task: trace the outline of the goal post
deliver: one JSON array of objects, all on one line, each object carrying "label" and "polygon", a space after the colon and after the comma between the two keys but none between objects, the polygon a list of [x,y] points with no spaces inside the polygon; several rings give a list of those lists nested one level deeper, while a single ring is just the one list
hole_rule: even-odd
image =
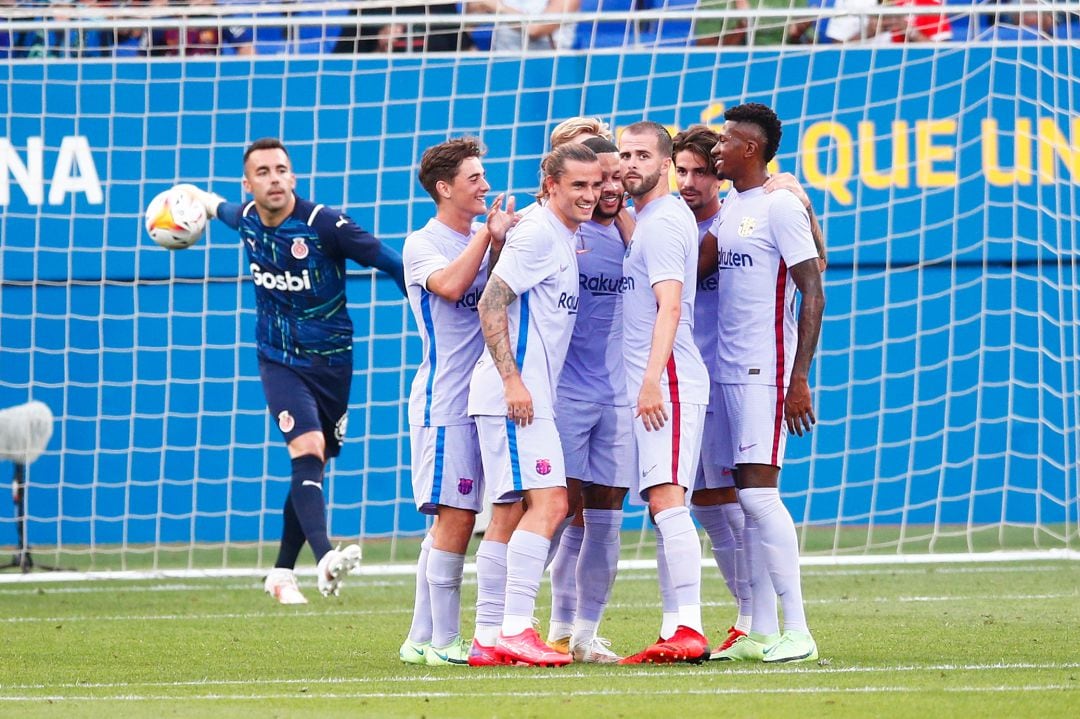
[{"label": "goal post", "polygon": [[[532,53],[435,52],[4,59],[0,66],[0,409],[40,400],[56,415],[52,441],[27,471],[26,538],[38,554],[79,569],[249,569],[272,565],[289,473],[287,454],[264,405],[255,359],[252,279],[235,233],[215,222],[198,245],[176,253],[155,246],[140,227],[143,209],[156,192],[188,181],[239,201],[242,150],[258,136],[279,136],[291,150],[300,194],[343,209],[393,247],[434,213],[415,176],[423,149],[450,136],[476,134],[488,149],[484,162],[493,191],[513,192],[522,207],[535,190],[548,133],[562,119],[579,114],[599,116],[618,128],[645,117],[679,130],[693,123],[719,124],[725,107],[752,100],[771,104],[785,124],[775,169],[793,172],[807,188],[828,237],[827,308],[811,381],[819,423],[808,438],[790,438],[780,490],[798,525],[803,553],[817,561],[889,556],[900,562],[935,554],[1078,550],[1078,422],[1078,211],[1080,200],[1080,46],[1066,40],[820,45],[661,45],[640,38],[628,46]],[[352,265],[348,281],[356,360],[346,445],[329,467],[328,498],[331,536],[365,541],[367,553],[392,562],[409,561],[425,524],[411,500],[406,401],[421,349],[408,308],[391,281]],[[66,22],[7,19],[4,28],[78,29],[95,21],[78,16]],[[626,530],[645,528],[625,556],[648,556],[647,517],[630,511]],[[146,11],[145,27],[189,27],[208,18],[165,18]],[[16,544],[14,519],[0,513],[0,548]],[[696,20],[743,17],[735,10],[699,10]],[[308,3],[327,11],[349,11],[356,3]],[[282,18],[255,16],[244,22],[269,26]],[[327,24],[307,17],[289,19],[299,27]],[[635,22],[666,17],[644,11]]]}]

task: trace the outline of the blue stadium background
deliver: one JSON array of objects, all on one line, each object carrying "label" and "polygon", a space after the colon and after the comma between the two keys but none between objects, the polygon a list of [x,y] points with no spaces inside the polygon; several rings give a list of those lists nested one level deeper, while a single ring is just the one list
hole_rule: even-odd
[{"label": "blue stadium background", "polygon": [[[140,227],[141,210],[154,193],[178,181],[196,181],[236,200],[241,151],[256,136],[281,135],[292,151],[302,193],[342,207],[393,245],[432,213],[416,181],[413,164],[425,147],[454,134],[482,132],[492,187],[512,187],[523,201],[536,182],[536,160],[554,123],[575,114],[601,115],[620,127],[644,116],[681,128],[700,120],[715,103],[769,102],[786,122],[780,167],[802,175],[796,139],[813,119],[847,125],[956,119],[956,185],[938,188],[857,186],[857,206],[846,207],[819,189],[810,192],[826,222],[831,249],[827,318],[815,379],[820,424],[813,441],[791,441],[783,493],[798,522],[1027,523],[1077,521],[1076,225],[1079,178],[1058,162],[1058,182],[990,187],[982,171],[981,122],[991,117],[1009,134],[1019,118],[1050,118],[1068,137],[1080,90],[1067,69],[1080,66],[1080,48],[1049,45],[1022,49],[980,48],[726,52],[719,73],[716,54],[679,51],[521,59],[430,57],[421,59],[128,61],[0,65],[0,136],[23,149],[29,136],[44,136],[46,179],[62,136],[86,135],[106,189],[105,205],[88,205],[81,196],[58,207],[30,207],[15,183],[1,223],[0,407],[40,398],[61,418],[47,454],[33,466],[32,543],[250,540],[275,535],[288,465],[264,410],[252,349],[252,298],[240,247],[226,227],[214,227],[206,243],[176,255],[152,246]],[[400,335],[409,321],[392,285],[358,270],[350,280],[358,370],[373,356],[372,379],[354,383],[350,435],[368,440],[348,447],[335,465],[333,533],[377,535],[423,527],[415,513],[393,500],[409,493],[400,366],[418,362],[418,342]]]}]

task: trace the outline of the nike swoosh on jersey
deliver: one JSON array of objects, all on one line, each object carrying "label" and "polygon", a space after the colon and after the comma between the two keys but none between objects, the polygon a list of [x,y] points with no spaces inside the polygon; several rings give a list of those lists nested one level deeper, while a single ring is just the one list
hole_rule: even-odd
[{"label": "nike swoosh on jersey", "polygon": [[758,443],[751,443],[753,444],[745,445],[745,446],[741,444],[739,446],[739,450],[740,452],[744,452],[758,445],[756,444]]},{"label": "nike swoosh on jersey", "polygon": [[652,472],[652,471],[659,465],[655,464],[653,466],[646,470],[642,470],[642,476],[643,478],[648,476],[648,474]]},{"label": "nike swoosh on jersey", "polygon": [[302,486],[311,486],[319,488],[321,490],[323,485],[319,482],[308,480],[302,481]]}]

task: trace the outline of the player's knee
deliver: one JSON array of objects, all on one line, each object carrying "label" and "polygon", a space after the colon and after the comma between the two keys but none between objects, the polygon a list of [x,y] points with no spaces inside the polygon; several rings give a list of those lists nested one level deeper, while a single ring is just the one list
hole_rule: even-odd
[{"label": "player's knee", "polygon": [[612,510],[622,509],[627,492],[627,488],[592,485],[584,492],[584,506],[589,509]]},{"label": "player's knee", "polygon": [[325,462],[325,453],[326,445],[324,435],[319,431],[310,431],[295,437],[288,445],[290,457],[294,459],[306,455],[311,455]]}]

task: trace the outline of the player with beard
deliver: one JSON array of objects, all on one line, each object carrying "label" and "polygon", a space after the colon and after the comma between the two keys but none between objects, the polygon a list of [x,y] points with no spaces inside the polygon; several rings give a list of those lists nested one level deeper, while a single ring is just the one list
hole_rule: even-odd
[{"label": "player with beard", "polygon": [[628,395],[636,404],[635,440],[638,456],[637,488],[656,526],[658,572],[671,588],[677,609],[674,616],[665,615],[660,640],[622,663],[701,662],[710,654],[701,619],[701,546],[685,499],[694,486],[709,390],[709,375],[692,336],[698,253],[698,233],[694,215],[684,202],[669,193],[668,181],[672,152],[671,136],[661,124],[643,120],[624,129],[619,145],[623,185],[635,204],[636,223],[623,265],[626,289],[623,298],[624,340]]}]

